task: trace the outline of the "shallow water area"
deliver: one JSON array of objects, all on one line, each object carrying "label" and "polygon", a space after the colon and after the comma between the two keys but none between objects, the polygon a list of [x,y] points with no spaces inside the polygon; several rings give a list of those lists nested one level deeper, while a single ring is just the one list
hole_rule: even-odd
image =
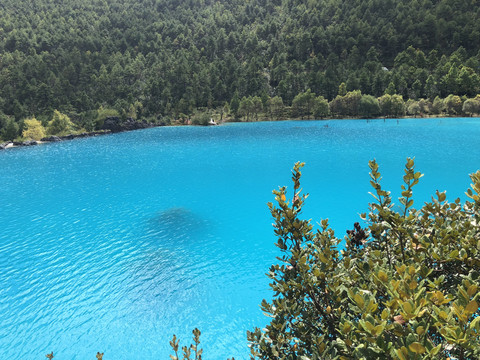
[{"label": "shallow water area", "polygon": [[105,359],[166,359],[171,352],[168,343],[175,332],[183,345],[191,343],[191,330],[201,328],[205,359],[248,359],[246,331],[267,323],[258,306],[262,299],[271,297],[265,273],[278,255],[269,212],[266,203],[273,200],[272,190],[284,184],[291,188],[290,171],[296,160],[305,162],[301,187],[310,194],[303,215],[316,221],[328,217],[338,236],[343,237],[371,201],[368,161],[376,157],[383,176],[383,185],[398,197],[406,156],[415,156],[417,169],[425,175],[414,190],[415,206],[419,207],[438,190],[447,190],[447,199],[463,198],[470,183],[468,175],[480,168],[480,120],[476,118],[296,121],[230,124],[214,127],[164,127],[0,151],[0,174],[3,181],[0,191],[0,352],[6,358],[35,359],[53,351],[56,358],[71,359],[93,358],[98,350],[105,353]]}]

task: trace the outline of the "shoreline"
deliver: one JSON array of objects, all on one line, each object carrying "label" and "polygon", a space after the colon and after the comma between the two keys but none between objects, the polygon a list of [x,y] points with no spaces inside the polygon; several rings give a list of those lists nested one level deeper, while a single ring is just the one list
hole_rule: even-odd
[{"label": "shoreline", "polygon": [[[0,143],[0,151],[15,148],[34,146],[38,145],[71,140],[79,138],[93,137],[112,134],[122,132],[127,132],[149,128],[158,127],[198,126],[200,125],[182,124],[167,125],[153,124],[152,125],[145,127],[145,125],[137,128],[132,128],[114,131],[109,129],[90,132],[85,132],[77,134],[70,134],[62,136],[49,136],[39,140],[9,141]],[[332,117],[320,119],[301,118],[271,119],[266,118],[253,121],[228,121],[217,122],[215,126],[219,126],[230,123],[244,123],[265,122],[288,121],[310,121],[351,120],[363,120],[368,121],[383,120],[387,119],[391,120],[412,119],[438,119],[463,118],[480,119],[480,116],[449,116],[425,115],[423,116],[384,117],[370,118],[340,117]],[[211,127],[207,125],[202,127]]]},{"label": "shoreline", "polygon": [[137,130],[161,126],[163,125],[156,123],[148,123],[144,121],[136,121],[130,118],[123,122],[119,117],[109,117],[104,120],[104,124],[100,130],[90,132],[74,133],[61,136],[53,135],[47,136],[39,140],[9,141],[0,144],[0,150],[4,150],[12,148],[31,146],[35,146],[41,144],[53,142],[57,142],[76,139],[77,138],[81,138],[92,137],[122,132]]},{"label": "shoreline", "polygon": [[71,134],[63,136],[53,136],[45,137],[40,140],[11,141],[3,142],[5,143],[0,143],[0,150],[8,150],[6,149],[25,147],[34,146],[42,144],[72,140],[78,138],[94,137],[102,135],[111,134],[111,131],[96,131],[92,132],[87,132],[76,134]]}]

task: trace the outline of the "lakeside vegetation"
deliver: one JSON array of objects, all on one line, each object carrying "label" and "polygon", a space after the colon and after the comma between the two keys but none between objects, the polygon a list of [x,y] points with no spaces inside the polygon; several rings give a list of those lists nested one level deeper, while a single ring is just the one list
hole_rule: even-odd
[{"label": "lakeside vegetation", "polygon": [[[480,112],[480,94],[473,98],[469,98],[451,95],[444,99],[437,96],[433,101],[426,99],[414,100],[410,99],[405,102],[400,95],[387,93],[378,98],[363,94],[358,90],[344,93],[345,84],[341,83],[338,94],[330,103],[322,96],[316,96],[310,89],[294,97],[291,106],[286,106],[279,96],[262,98],[257,96],[244,97],[240,99],[234,97],[230,103],[219,109],[198,109],[191,115],[181,114],[175,119],[164,118],[158,125],[209,125],[212,119],[219,123],[230,121],[244,122],[274,120],[299,119],[361,118],[368,119],[381,117],[386,118],[391,117],[396,118],[408,116],[415,117],[478,116]],[[7,141],[19,141],[40,140],[48,136],[61,136],[84,133],[88,130],[75,123],[67,115],[55,110],[51,119],[41,122],[34,117],[21,120],[20,125],[11,117],[3,116],[3,124],[0,128],[0,140]],[[101,130],[105,120],[109,118],[117,118],[120,124],[124,121],[130,121],[134,118],[119,118],[119,113],[114,109],[101,109],[94,112],[93,127],[88,127],[89,131]]]},{"label": "lakeside vegetation", "polygon": [[[204,111],[231,118],[251,121],[262,118],[319,117],[327,112],[324,100],[329,103],[330,116],[374,116],[378,109],[374,99],[379,100],[380,116],[402,113],[401,109],[387,111],[381,107],[392,103],[384,95],[398,95],[406,102],[404,111],[413,115],[425,113],[457,115],[478,113],[475,97],[480,93],[480,54],[477,40],[480,35],[480,9],[468,1],[398,0],[378,1],[312,0],[298,3],[290,0],[219,1],[203,0],[176,1],[172,0],[79,0],[22,2],[5,0],[0,7],[0,124],[3,141],[10,138],[16,127],[17,137],[23,134],[26,119],[37,118],[46,129],[56,110],[70,118],[75,127],[91,131],[99,129],[102,113],[109,112],[123,118],[141,119],[161,124],[184,123]],[[310,90],[321,105],[298,105],[298,96]],[[438,110],[436,98],[453,100],[450,110]],[[358,97],[358,90],[363,94],[356,110],[343,104]],[[351,94],[345,101],[335,99]]]}]

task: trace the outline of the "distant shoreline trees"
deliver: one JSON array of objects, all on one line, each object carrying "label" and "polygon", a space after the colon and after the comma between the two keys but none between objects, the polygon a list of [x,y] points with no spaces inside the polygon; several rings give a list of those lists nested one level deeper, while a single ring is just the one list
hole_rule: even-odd
[{"label": "distant shoreline trees", "polygon": [[[160,120],[161,125],[206,125],[211,118],[220,122],[225,121],[242,121],[246,122],[270,120],[301,119],[322,119],[329,118],[333,119],[350,118],[369,119],[378,118],[425,117],[480,116],[480,93],[472,98],[460,97],[456,95],[450,95],[443,99],[437,96],[433,101],[421,98],[417,100],[411,99],[405,101],[401,95],[395,94],[391,95],[387,93],[377,98],[371,95],[364,94],[359,90],[345,92],[343,96],[338,95],[329,103],[322,95],[318,96],[309,89],[296,95],[292,102],[292,106],[286,106],[280,96],[262,98],[257,96],[238,99],[235,95],[230,103],[226,103],[218,109],[203,108],[190,115],[179,113],[176,119],[165,117]],[[87,130],[92,131],[101,129],[104,121],[107,117],[121,117],[117,110],[102,107],[98,110],[89,112],[88,118],[79,118],[75,121],[65,114],[55,110],[50,119],[43,117],[45,121],[40,121],[35,118],[22,119],[18,124],[11,116],[0,115],[0,141],[25,140],[32,139],[37,140],[47,135],[66,135]],[[342,93],[343,83],[339,87],[339,93]]]}]

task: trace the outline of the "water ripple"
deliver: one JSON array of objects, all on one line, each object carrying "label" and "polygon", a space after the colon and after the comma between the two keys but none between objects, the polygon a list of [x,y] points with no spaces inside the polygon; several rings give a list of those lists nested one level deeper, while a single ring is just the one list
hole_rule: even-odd
[{"label": "water ripple", "polygon": [[[64,359],[91,359],[97,351],[105,352],[109,359],[165,359],[170,352],[168,342],[175,332],[184,344],[190,341],[192,328],[201,328],[206,358],[247,358],[246,331],[266,322],[258,306],[262,298],[271,296],[264,273],[275,260],[276,252],[266,201],[272,201],[271,190],[289,182],[291,166],[298,160],[307,161],[303,186],[312,193],[305,209],[305,217],[329,217],[341,236],[366,208],[369,198],[367,161],[373,158],[379,160],[387,187],[397,188],[406,156],[416,155],[417,167],[426,174],[417,194],[420,204],[438,189],[448,189],[450,197],[462,196],[469,183],[467,174],[477,170],[480,150],[476,141],[480,134],[480,123],[472,119],[449,119],[440,123],[430,119],[426,121],[376,122],[353,121],[323,122],[291,122],[229,125],[215,128],[160,128],[0,152],[0,205],[0,347],[3,358],[39,359],[51,350]],[[463,156],[465,147],[469,149],[470,157]],[[448,165],[451,170],[447,174],[442,170]]]}]

